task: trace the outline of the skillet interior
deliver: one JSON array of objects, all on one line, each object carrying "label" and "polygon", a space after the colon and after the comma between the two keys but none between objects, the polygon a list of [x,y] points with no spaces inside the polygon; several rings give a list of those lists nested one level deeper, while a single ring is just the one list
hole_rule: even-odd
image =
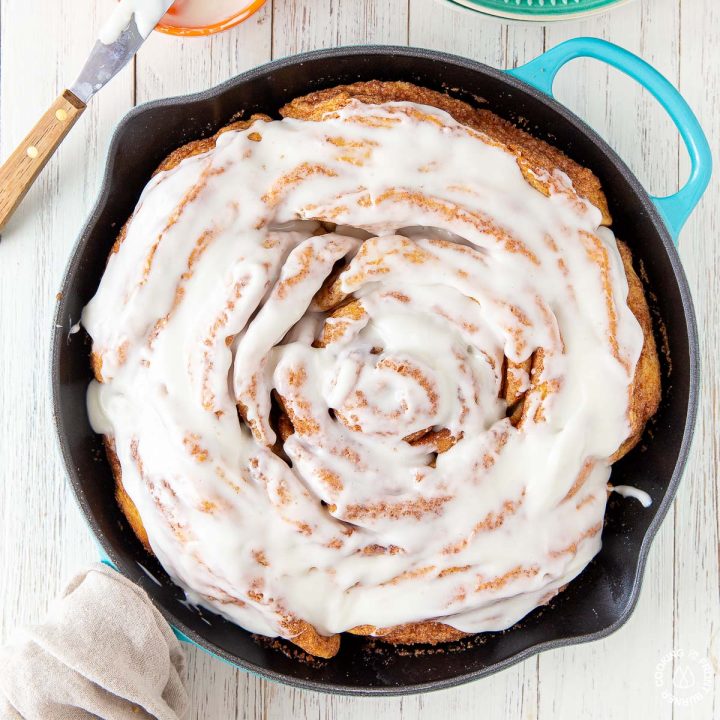
[{"label": "skillet interior", "polygon": [[[697,339],[692,303],[676,251],[646,192],[608,146],[569,111],[518,80],[481,64],[432,51],[385,47],[366,47],[321,51],[268,64],[199,95],[150,103],[131,112],[119,125],[110,148],[107,169],[99,200],[72,254],[58,301],[52,349],[52,383],[55,418],[65,463],[82,509],[107,555],[125,575],[144,587],[171,623],[203,647],[249,670],[302,687],[353,694],[401,694],[450,686],[495,672],[541,649],[594,639],[610,633],[627,619],[636,601],[649,544],[674,495],[686,457],[694,421],[697,390]],[[653,310],[666,329],[667,343],[658,335],[663,374],[663,402],[641,446],[613,467],[613,483],[637,485],[650,493],[654,503],[647,511],[634,501],[610,497],[602,551],[577,580],[548,607],[537,610],[512,629],[431,651],[399,650],[347,635],[337,658],[312,666],[254,639],[242,629],[206,611],[199,612],[181,603],[182,595],[155,560],[147,555],[130,531],[113,498],[113,481],[99,437],[90,430],[85,405],[85,392],[90,378],[89,339],[83,330],[70,336],[68,331],[96,290],[117,231],[132,211],[144,185],[163,157],[184,142],[211,134],[238,112],[271,114],[293,97],[337,84],[369,79],[404,80],[446,91],[474,104],[482,99],[490,109],[509,120],[530,119],[523,127],[592,169],[601,178],[615,222],[612,229],[628,243],[647,274]],[[137,563],[141,563],[158,580],[153,580]]]}]

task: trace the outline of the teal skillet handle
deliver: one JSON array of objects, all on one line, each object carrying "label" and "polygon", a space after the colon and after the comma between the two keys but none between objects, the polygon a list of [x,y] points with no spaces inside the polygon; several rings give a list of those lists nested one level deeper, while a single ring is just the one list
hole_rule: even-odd
[{"label": "teal skillet handle", "polygon": [[[119,573],[119,570],[107,555],[101,545],[98,542],[98,548],[101,562]],[[171,628],[176,636],[180,641],[195,645],[194,642],[178,629],[171,625]]]},{"label": "teal skillet handle", "polygon": [[707,139],[694,113],[676,88],[654,68],[639,57],[616,45],[597,38],[579,37],[562,43],[521,67],[508,71],[509,74],[533,86],[551,97],[554,80],[559,70],[569,61],[582,57],[598,59],[618,69],[638,82],[654,96],[671,117],[684,142],[690,157],[691,170],[688,182],[677,192],[669,196],[652,198],[676,245],[680,231],[702,196],[709,182],[712,170],[712,157]]},{"label": "teal skillet handle", "polygon": [[[234,667],[239,667],[225,658],[215,654],[198,644],[173,625],[170,625],[171,629],[179,641],[195,646],[204,652]],[[101,562],[119,573],[119,570],[105,552],[102,546],[98,542],[98,549]],[[259,676],[255,672],[245,669],[249,674]]]}]

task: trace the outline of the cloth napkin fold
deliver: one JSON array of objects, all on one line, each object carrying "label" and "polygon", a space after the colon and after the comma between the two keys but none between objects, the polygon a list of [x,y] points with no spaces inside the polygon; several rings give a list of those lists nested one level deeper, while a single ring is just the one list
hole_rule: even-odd
[{"label": "cloth napkin fold", "polygon": [[14,720],[80,720],[101,718],[105,720],[177,720],[187,713],[189,702],[182,678],[185,671],[185,657],[179,642],[169,626],[144,591],[105,565],[97,564],[77,575],[50,609],[44,623],[21,630],[10,644],[0,649],[0,718]]}]

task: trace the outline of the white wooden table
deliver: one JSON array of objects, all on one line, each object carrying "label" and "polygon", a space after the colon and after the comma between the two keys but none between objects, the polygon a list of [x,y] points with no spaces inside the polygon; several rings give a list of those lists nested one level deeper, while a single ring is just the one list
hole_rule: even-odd
[{"label": "white wooden table", "polygon": [[[637,0],[601,17],[547,26],[503,23],[434,0],[270,0],[262,10],[243,25],[211,39],[177,39],[154,33],[135,61],[97,97],[31,192],[0,241],[0,642],[18,624],[37,621],[72,572],[97,558],[97,551],[65,480],[54,438],[49,399],[48,346],[55,296],[69,252],[95,198],[112,129],[126,111],[139,102],[206,88],[267,60],[314,48],[361,43],[395,43],[442,49],[505,68],[525,62],[560,41],[580,34],[607,38],[645,57],[677,84],[699,116],[716,151],[720,144],[720,3],[716,0]],[[719,443],[717,422],[720,409],[720,244],[719,175],[681,236],[681,254],[695,299],[701,336],[703,372],[702,403],[690,462],[675,503],[652,547],[639,605],[625,628],[602,642],[544,653],[496,676],[457,689],[399,699],[349,699],[296,690],[254,678],[193,649],[188,649],[192,718],[451,718],[594,719],[713,720],[720,718]],[[74,79],[113,0],[0,0],[0,156],[5,158],[59,91]],[[687,174],[687,161],[676,132],[657,105],[632,82],[596,62],[577,61],[560,73],[557,95],[602,134],[654,194],[674,191]],[[669,701],[672,668],[682,676],[689,667],[701,697],[692,705]],[[706,658],[714,673],[706,683],[698,672]]]}]

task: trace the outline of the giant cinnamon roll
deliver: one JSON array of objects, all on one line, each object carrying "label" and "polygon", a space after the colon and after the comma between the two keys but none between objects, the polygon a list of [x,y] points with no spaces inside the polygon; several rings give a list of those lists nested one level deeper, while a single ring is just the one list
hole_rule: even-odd
[{"label": "giant cinnamon roll", "polygon": [[563,589],[599,551],[611,463],[635,445],[660,399],[659,369],[648,309],[628,248],[613,236],[606,200],[596,177],[557,150],[492,115],[439,93],[403,83],[369,82],[327,90],[293,101],[282,110],[283,120],[255,117],[173,152],[150,181],[112,251],[103,280],[81,319],[92,338],[95,376],[87,398],[93,426],[105,436],[120,504],[138,537],[194,603],[210,608],[256,634],[287,637],[312,654],[329,657],[337,652],[342,631],[377,636],[393,642],[438,642],[508,627]]}]

